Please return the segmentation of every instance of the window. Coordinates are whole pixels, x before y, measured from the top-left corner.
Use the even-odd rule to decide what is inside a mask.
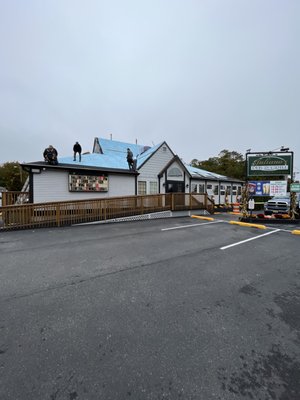
[[[146,193],[146,181],[138,181],[138,195],[145,195]]]
[[[241,195],[242,191],[242,189],[239,185],[238,190],[238,195]]]
[[[183,176],[182,172],[179,168],[175,167],[171,168],[168,172],[168,177],[181,177]]]
[[[154,182],[150,182],[150,194],[157,194],[158,192],[158,185],[156,181],[152,181]]]
[[[194,184],[191,185],[191,192],[196,193],[197,193],[197,184],[192,183]]]
[[[219,189],[218,185],[216,185],[215,184],[214,189],[213,191],[214,195],[218,195]]]
[[[212,189],[212,184],[207,184],[207,189]]]
[[[199,184],[199,193],[203,194],[204,192],[205,194],[205,185],[203,184]]]
[[[225,189],[224,185],[220,185],[220,190],[224,190]]]
[[[237,186],[235,185],[234,184],[232,188],[235,192],[237,190]]]

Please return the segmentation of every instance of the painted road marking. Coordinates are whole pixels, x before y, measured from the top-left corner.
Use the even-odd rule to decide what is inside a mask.
[[[218,220],[220,221],[207,222],[196,224],[183,225],[169,228],[164,228],[160,230],[163,231],[167,231],[172,230],[185,228],[189,228],[197,226],[212,224],[216,224],[219,223],[224,222],[226,221]]]
[[[277,229],[254,237],[228,245],[220,248],[222,250],[228,249],[228,248],[236,246],[250,241],[255,240],[268,235],[281,231],[281,229]]]

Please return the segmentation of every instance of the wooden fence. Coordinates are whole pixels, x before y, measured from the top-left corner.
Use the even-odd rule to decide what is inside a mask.
[[[2,204],[3,208],[5,206],[23,204],[27,204],[29,201],[29,193],[27,192],[7,191],[6,192],[2,192]]]
[[[26,229],[44,227],[57,227],[95,221],[103,221],[115,218],[144,214],[162,211],[173,211],[188,210],[205,209],[212,213],[214,210],[213,204],[209,197],[205,194],[196,194],[171,193],[164,194],[137,196],[121,197],[98,199],[44,203],[7,205],[0,208],[0,230]]]

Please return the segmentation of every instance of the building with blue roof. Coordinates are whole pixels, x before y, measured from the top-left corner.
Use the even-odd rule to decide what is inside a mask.
[[[73,159],[73,155],[65,157],[58,157],[58,165],[50,165],[44,161],[39,161],[25,164],[21,166],[29,172],[29,183],[30,201],[35,203],[42,202],[74,200],[81,200],[108,197],[152,194],[176,192],[201,194],[206,193],[213,198],[217,205],[236,201],[236,197],[240,195],[243,182],[228,177],[203,170],[186,164],[176,155],[165,141],[153,146],[143,145],[136,143],[130,143],[96,137],[93,144],[93,149],[91,153],[82,153],[81,161]],[[131,150],[135,162],[134,169],[129,169],[127,161],[127,149]]]

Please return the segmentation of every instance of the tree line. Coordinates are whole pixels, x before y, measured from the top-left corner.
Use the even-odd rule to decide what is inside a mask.
[[[230,151],[225,149],[220,152],[218,156],[209,158],[207,160],[201,161],[194,159],[191,162],[191,166],[198,168],[204,169],[204,170],[237,179],[244,180],[246,179],[245,160],[244,156],[242,154],[235,151]]]
[[[26,180],[28,175],[28,173],[22,169],[21,165],[17,162],[13,161],[15,162],[7,162],[1,165],[0,168],[0,187],[4,187],[5,188],[9,191],[21,191]]]

